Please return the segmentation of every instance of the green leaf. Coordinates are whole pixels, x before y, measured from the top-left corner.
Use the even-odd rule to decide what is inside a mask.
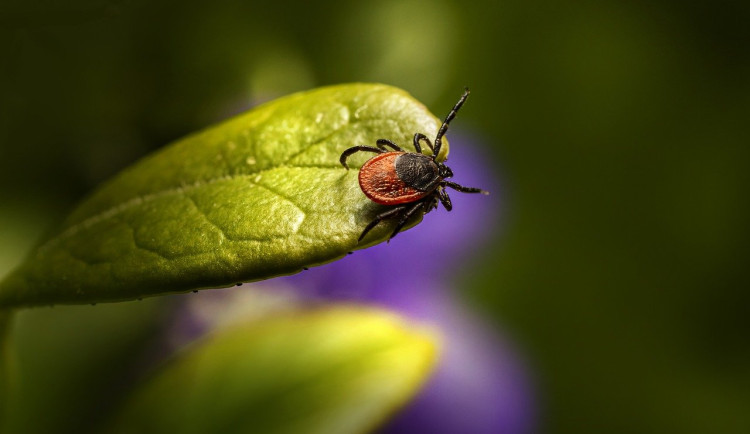
[[[380,208],[360,193],[356,170],[345,170],[337,161],[343,149],[356,145],[373,145],[378,138],[388,138],[409,148],[415,132],[435,136],[440,123],[424,106],[400,89],[378,84],[350,84],[317,89],[285,97],[178,141],[149,156],[110,180],[79,205],[52,236],[39,245],[21,266],[0,284],[0,306],[113,301],[204,288],[229,286],[237,282],[257,280],[298,272],[304,267],[330,262],[353,250],[385,240],[389,232],[387,224],[379,225],[361,246],[356,239]],[[351,158],[351,167],[356,168],[373,155],[361,152]]]
[[[226,329],[211,336],[165,366],[158,374],[134,393],[110,428],[112,432],[165,433],[351,433],[368,431],[383,421],[415,394],[433,367],[437,352],[434,336],[416,329],[390,312],[351,307],[330,307],[321,310],[302,312]]]

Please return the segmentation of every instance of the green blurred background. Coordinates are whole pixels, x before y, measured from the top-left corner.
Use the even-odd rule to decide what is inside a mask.
[[[405,88],[441,117],[466,84],[474,92],[456,127],[482,138],[504,183],[504,219],[493,246],[463,278],[464,296],[518,342],[535,375],[542,432],[613,432],[750,433],[750,273],[749,269],[750,103],[750,3],[737,1],[585,1],[576,3],[505,1],[396,0],[372,2],[80,1],[4,0],[0,10],[0,276],[18,263],[40,235],[99,183],[144,154],[186,134],[268,99],[321,85],[357,81],[383,82]],[[86,323],[69,326],[82,333]]]

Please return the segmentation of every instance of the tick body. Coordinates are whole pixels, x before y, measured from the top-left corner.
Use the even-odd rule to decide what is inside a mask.
[[[374,202],[384,205],[395,205],[413,202],[428,196],[437,186],[440,180],[438,167],[430,157],[420,154],[401,152],[386,152],[369,159],[359,171],[359,184],[364,194]]]
[[[377,139],[376,147],[366,146],[354,146],[341,153],[340,162],[348,170],[346,161],[349,156],[359,151],[372,152],[378,154],[366,162],[360,170],[358,178],[361,190],[369,199],[378,204],[390,206],[390,208],[377,215],[365,228],[359,238],[360,242],[369,231],[384,219],[399,218],[398,222],[390,237],[394,237],[412,216],[418,212],[426,213],[436,208],[439,201],[449,211],[453,208],[445,187],[462,192],[489,194],[480,188],[465,187],[445,179],[453,176],[451,169],[437,160],[442,144],[442,139],[448,128],[449,124],[469,95],[468,88],[444,120],[433,143],[423,133],[415,133],[413,143],[416,152],[407,152],[388,139]],[[422,154],[421,142],[425,143],[432,151],[431,155]]]

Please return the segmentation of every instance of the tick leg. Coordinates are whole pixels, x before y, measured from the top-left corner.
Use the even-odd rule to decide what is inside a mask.
[[[385,146],[387,146],[391,148],[395,151],[403,152],[403,149],[401,148],[393,142],[387,139],[378,139],[376,142],[377,147],[382,150],[386,151]]]
[[[366,227],[363,231],[358,239],[358,242],[362,240],[370,230],[371,230],[379,223],[383,220],[394,216],[406,209],[406,206],[398,206],[377,215]]]
[[[397,235],[410,218],[415,212],[421,208],[425,209],[429,209],[428,207],[429,201],[427,202],[418,202],[412,206],[405,212],[404,212],[391,235],[388,241]]]
[[[422,140],[424,140],[429,148],[433,151],[433,155],[435,155],[434,153],[434,149],[432,143],[429,139],[428,137],[421,133],[416,133],[414,136],[413,140],[414,146],[415,148],[418,153],[422,153],[420,143],[418,143]]]
[[[452,210],[452,203],[449,196],[445,190],[444,188],[439,188],[437,192],[437,196],[440,201],[448,212]]]
[[[458,111],[464,103],[468,97],[470,93],[469,89],[465,87],[465,91],[459,100],[448,114],[442,124],[439,130],[435,139],[434,146],[434,151],[437,156],[441,148],[442,139],[448,129],[449,124],[455,117]]]
[[[348,170],[349,168],[345,160],[351,155],[359,151],[364,151],[378,153],[384,153],[384,150],[369,146],[355,146],[344,150],[340,157],[340,163]]]
[[[445,186],[453,188],[455,190],[466,193],[480,193],[485,195],[489,195],[489,192],[478,188],[466,187],[455,183],[450,181],[442,181],[441,184]]]
[[[431,199],[425,204],[425,215],[433,210],[437,209],[438,205],[438,199],[437,195],[433,195]]]

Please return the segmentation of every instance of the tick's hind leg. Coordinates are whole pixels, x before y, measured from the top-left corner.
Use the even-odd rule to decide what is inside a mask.
[[[489,192],[478,188],[468,187],[462,186],[456,183],[449,181],[442,181],[441,184],[445,186],[449,187],[457,191],[467,193],[480,193],[485,195],[489,195]]]
[[[354,146],[343,151],[340,157],[340,163],[348,170],[349,168],[346,162],[347,158],[351,155],[359,151],[364,151],[378,153],[382,153],[386,152],[385,150],[369,146]]]
[[[430,207],[431,201],[420,201],[408,208],[402,215],[394,230],[390,236],[388,241],[397,235],[415,212],[417,212],[420,208],[424,210],[425,213],[431,209]]]
[[[383,220],[394,216],[398,214],[407,208],[407,206],[403,205],[388,210],[377,215],[366,227],[363,231],[358,239],[358,242],[362,240],[370,230],[371,230],[379,223]]]

